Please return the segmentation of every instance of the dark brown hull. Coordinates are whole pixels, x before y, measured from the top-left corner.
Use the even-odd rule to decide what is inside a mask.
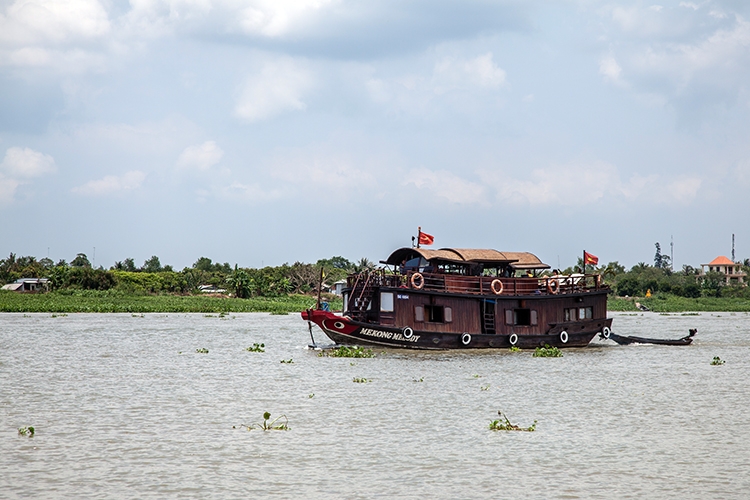
[[[421,349],[492,349],[517,347],[523,349],[532,349],[546,345],[562,348],[587,346],[594,337],[606,328],[611,329],[612,319],[598,319],[564,323],[552,325],[545,334],[488,334],[465,332],[461,333],[426,331],[357,322],[347,317],[338,316],[333,313],[315,310],[310,310],[302,313],[303,318],[318,325],[334,343],[344,345],[357,345],[377,347]]]
[[[651,344],[662,345],[679,346],[690,345],[692,342],[692,335],[677,339],[667,339],[647,338],[631,336],[623,336],[612,333],[611,332],[607,338],[621,345],[627,345],[636,343],[641,344]]]

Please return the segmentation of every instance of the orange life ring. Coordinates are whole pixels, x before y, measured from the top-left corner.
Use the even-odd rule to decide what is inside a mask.
[[[502,293],[504,288],[503,285],[502,281],[498,279],[494,279],[491,283],[490,287],[493,293],[497,295],[503,294]]]
[[[424,278],[422,274],[418,272],[415,273],[411,275],[410,282],[411,286],[415,289],[420,290],[424,287],[425,282]]]
[[[551,279],[551,281],[548,277],[547,284],[547,289],[549,293],[553,294],[557,294],[559,291],[559,283],[557,279]]]

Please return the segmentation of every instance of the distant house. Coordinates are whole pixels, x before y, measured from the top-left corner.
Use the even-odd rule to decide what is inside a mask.
[[[342,279],[342,280],[337,281],[331,286],[330,291],[332,293],[336,295],[342,295],[343,289],[346,285],[347,281],[346,279]]]
[[[707,264],[701,264],[702,268],[701,276],[711,272],[717,272],[726,276],[726,285],[735,284],[743,284],[747,274],[741,270],[742,266],[739,264],[733,262],[725,256],[719,256],[709,263]]]
[[[202,293],[215,294],[222,294],[226,293],[226,289],[215,287],[217,286],[211,285],[200,285],[198,290]]]
[[[20,292],[33,292],[47,290],[49,281],[47,278],[19,278],[15,282],[2,286],[1,290],[8,290]]]

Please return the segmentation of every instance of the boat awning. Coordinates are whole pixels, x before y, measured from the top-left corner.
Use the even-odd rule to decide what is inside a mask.
[[[516,269],[546,269],[551,268],[532,253],[524,252],[502,252],[492,249],[464,249],[444,248],[437,250],[405,247],[394,251],[384,263],[391,265],[398,265],[415,257],[420,256],[429,262],[442,261],[446,262],[483,264],[491,266],[509,265]]]

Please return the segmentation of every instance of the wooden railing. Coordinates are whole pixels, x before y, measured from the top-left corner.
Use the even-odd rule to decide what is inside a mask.
[[[464,294],[509,296],[530,295],[551,295],[575,293],[597,290],[608,289],[608,285],[602,285],[600,275],[594,274],[545,277],[518,277],[466,276],[450,274],[409,272],[405,274],[388,274],[380,270],[367,273],[351,275],[347,278],[347,287],[354,290],[351,298],[363,293],[365,288],[385,287]]]

